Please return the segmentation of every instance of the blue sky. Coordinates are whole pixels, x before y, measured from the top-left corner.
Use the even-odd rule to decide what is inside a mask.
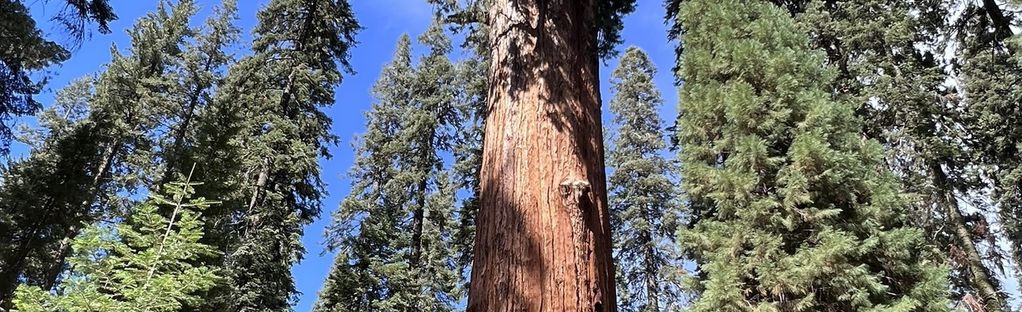
[[[352,137],[365,131],[364,114],[371,104],[370,90],[382,67],[392,56],[395,43],[402,33],[408,33],[414,37],[425,30],[431,19],[431,7],[422,0],[350,0],[357,18],[365,28],[358,36],[359,44],[353,51],[351,63],[357,73],[346,78],[336,93],[336,104],[326,111],[334,120],[332,131],[343,139],[342,143],[332,148],[333,158],[321,161],[323,178],[328,185],[329,195],[324,201],[325,210],[320,219],[307,227],[303,240],[308,252],[304,261],[294,267],[293,271],[301,297],[295,311],[309,311],[332,262],[332,254],[326,253],[322,243],[325,226],[329,223],[331,214],[349,190],[350,182],[346,175],[353,161]],[[110,49],[113,44],[123,50],[129,43],[126,31],[138,18],[157,7],[157,0],[109,0],[120,19],[110,24],[111,34],[95,34],[76,50],[67,62],[49,69],[50,84],[38,99],[45,105],[52,100],[54,92],[75,78],[99,72],[110,59]],[[647,51],[660,70],[655,80],[667,103],[661,113],[664,119],[673,119],[677,97],[670,71],[674,61],[673,43],[667,41],[662,0],[638,0],[637,11],[625,18],[624,43],[618,50],[635,45]],[[31,10],[42,30],[50,33],[51,39],[61,42],[66,40],[61,34],[59,26],[48,21],[60,8],[60,1],[28,0]],[[248,42],[248,34],[256,20],[256,13],[267,1],[241,0],[239,4],[240,25],[245,32],[244,42]],[[612,96],[607,83],[610,72],[618,60],[606,60],[601,71],[602,91],[606,121],[606,104]],[[201,10],[198,17],[203,18],[219,0],[197,0]],[[15,144],[11,152],[16,157],[25,153],[27,147]],[[31,117],[19,121],[32,124]],[[198,18],[193,23],[197,25],[202,21]]]

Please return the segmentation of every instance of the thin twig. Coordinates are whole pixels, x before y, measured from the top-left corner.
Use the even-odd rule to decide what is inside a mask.
[[[183,192],[176,200],[175,207],[169,220],[167,227],[160,243],[157,255],[157,262],[161,258],[163,253],[165,244],[171,231],[177,215],[182,205],[185,195]],[[156,269],[156,264],[154,263],[148,272],[147,277],[143,285],[143,291],[146,290],[153,275]],[[195,169],[196,164],[194,162],[184,185],[186,192]],[[148,305],[144,311],[149,311]]]

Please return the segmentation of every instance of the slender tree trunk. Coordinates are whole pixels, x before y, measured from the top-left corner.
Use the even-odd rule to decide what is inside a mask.
[[[13,263],[4,268],[0,268],[0,309],[9,307],[11,297],[18,284],[17,280],[25,271],[27,262],[40,231],[49,224],[53,213],[53,197],[49,202],[42,208],[49,209],[44,216],[35,221],[30,234],[25,238],[13,254],[18,256],[8,259],[14,259]],[[48,289],[54,284],[64,263],[65,257],[69,255],[70,241],[77,237],[81,224],[72,224],[66,231],[55,257],[44,272],[48,273],[44,276],[29,276],[30,280],[38,281]],[[101,161],[96,168],[95,175],[82,202],[80,203],[81,213],[85,214],[89,213],[89,205],[94,202],[103,177],[109,172],[116,150],[120,147],[119,142],[113,142],[104,149]],[[49,274],[56,269],[58,274]]]
[[[658,275],[659,267],[655,260],[656,256],[655,242],[653,240],[654,236],[652,226],[656,220],[654,220],[650,211],[651,207],[646,207],[644,210],[646,222],[649,222],[649,228],[641,234],[645,244],[644,249],[646,278],[645,283],[647,299],[647,307],[646,311],[659,311],[659,294]]]
[[[248,205],[248,213],[250,218],[253,213],[255,208],[261,200],[269,178],[270,162],[269,158],[264,158],[264,162],[260,167],[254,189]],[[246,227],[252,227],[251,223]]]
[[[982,2],[984,8],[991,20],[995,29],[997,36],[997,40],[1002,41],[1002,42],[1012,37],[1011,22],[1004,14],[996,0],[983,0]]]
[[[945,172],[939,165],[931,161],[930,166],[939,195],[938,200],[950,222],[959,245],[966,257],[966,264],[972,275],[971,282],[982,298],[987,311],[994,312],[1004,311],[1003,306],[1004,299],[1001,295],[982,260],[977,247],[973,240],[973,236],[964,219],[962,211],[953,195]]]
[[[71,252],[71,244],[80,233],[86,221],[71,225],[62,239],[53,259],[53,261],[45,271],[45,275],[41,283],[43,289],[50,290],[56,283],[56,281],[62,271],[68,257]],[[110,170],[117,152],[120,148],[120,141],[115,141],[105,147],[101,161],[97,167],[93,180],[88,189],[86,198],[80,204],[80,208],[83,213],[88,214],[90,206],[96,202],[103,179]],[[92,222],[90,217],[87,222]]]
[[[426,203],[426,194],[427,182],[424,178],[418,185],[416,197],[416,206],[413,212],[412,225],[412,237],[411,246],[412,250],[409,261],[412,267],[415,267],[418,263],[420,258],[422,247],[422,243],[424,211]]]
[[[608,312],[616,310],[609,218],[607,207],[596,42],[593,0],[564,1],[554,0],[495,0],[489,10],[491,59],[487,118],[481,172],[481,194],[468,311],[565,311]]]
[[[40,283],[43,289],[50,290],[55,286],[60,274],[63,270],[66,263],[66,258],[70,255],[72,243],[81,229],[79,226],[71,227],[69,234],[63,238],[54,254],[54,261],[46,271],[43,281]]]

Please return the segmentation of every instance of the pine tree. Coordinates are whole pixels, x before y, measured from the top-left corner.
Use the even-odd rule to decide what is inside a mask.
[[[955,92],[943,85],[946,77],[942,67],[947,63],[938,51],[944,43],[940,41],[948,26],[945,17],[949,10],[943,2],[915,2],[875,0],[826,4],[821,1],[809,2],[799,16],[799,20],[810,32],[814,46],[825,51],[829,62],[838,70],[833,85],[835,95],[858,105],[857,113],[866,121],[865,133],[883,144],[889,164],[901,180],[905,191],[916,195],[911,213],[915,225],[925,230],[928,237],[937,238],[936,244],[952,267],[955,300],[970,301],[970,297],[987,298],[987,311],[1001,311],[1005,301],[992,267],[987,265],[983,250],[997,249],[992,233],[978,230],[990,227],[984,213],[968,213],[958,198],[983,193],[984,183],[978,179],[965,145],[969,135],[964,130],[960,104],[952,98]]]
[[[488,35],[486,24],[481,22],[489,4],[488,0],[454,1],[428,0],[434,5],[436,16],[453,30],[457,34],[463,35],[464,39],[460,47],[463,53],[471,56],[458,62],[458,91],[457,102],[461,112],[461,125],[458,132],[453,154],[454,159],[453,178],[459,188],[459,193],[463,193],[457,213],[458,223],[454,232],[453,244],[457,254],[457,265],[464,289],[468,289],[475,235],[475,219],[478,213],[483,140],[487,107],[488,77],[479,74],[489,72],[489,58]]]
[[[230,290],[215,300],[224,304],[217,308],[232,311],[287,311],[297,294],[290,272],[292,266],[303,258],[304,251],[301,241],[303,227],[319,215],[325,190],[320,176],[319,157],[329,157],[328,147],[338,139],[329,132],[331,120],[321,109],[334,103],[334,88],[341,82],[343,70],[350,72],[349,51],[355,43],[354,35],[360,28],[346,0],[273,0],[259,12],[253,45],[253,54],[242,59],[230,69],[218,98],[233,101],[239,112],[222,111],[216,118],[236,119],[240,124],[230,125],[229,137],[205,137],[213,142],[227,142],[240,148],[240,159],[228,162],[226,168],[239,169],[228,173],[230,185],[241,187],[221,196],[234,216],[236,241],[230,248],[225,267],[230,280]],[[217,181],[218,188],[226,184]]]
[[[2,171],[3,180],[0,188],[0,266],[0,307],[6,307],[19,279],[24,276],[31,285],[52,286],[43,281],[43,268],[58,261],[52,251],[60,246],[62,237],[70,235],[74,227],[92,217],[95,212],[91,207],[81,207],[82,203],[92,200],[87,194],[96,177],[93,171],[100,156],[94,145],[100,138],[78,116],[88,103],[82,102],[92,96],[93,84],[91,80],[80,80],[58,93],[56,106],[40,115],[41,126],[46,129],[36,133],[32,152],[28,158],[13,163]]]
[[[2,0],[0,5],[0,31],[6,44],[0,51],[0,155],[7,155],[12,134],[10,122],[13,117],[35,114],[42,106],[33,97],[42,90],[46,80],[33,81],[33,74],[51,65],[66,61],[70,56],[70,52],[58,43],[45,39],[22,1],[18,0]],[[66,26],[66,30],[76,44],[80,43],[87,33],[86,24],[91,21],[97,23],[101,32],[108,33],[108,23],[116,18],[106,0],[77,1],[69,0],[64,8],[54,19]]]
[[[674,236],[680,216],[672,174],[673,165],[661,155],[666,148],[662,123],[658,113],[663,101],[653,81],[657,69],[645,52],[635,46],[625,50],[619,65],[611,75],[611,87],[615,94],[610,103],[615,128],[608,129],[608,133],[613,133],[613,142],[608,148],[608,167],[613,168],[612,174],[608,177],[609,203],[615,246],[615,258],[619,271],[618,280],[619,308],[624,311],[668,311],[680,308],[679,275],[675,268],[680,266],[676,259]]]
[[[171,74],[177,82],[168,91],[172,100],[160,108],[166,110],[166,119],[163,123],[169,125],[169,129],[153,140],[157,145],[155,162],[147,169],[150,173],[153,186],[163,185],[174,178],[173,173],[201,159],[193,153],[197,146],[197,137],[204,118],[212,110],[211,106],[223,103],[214,103],[214,95],[218,87],[224,83],[226,69],[228,65],[234,62],[234,56],[226,50],[236,44],[241,31],[236,25],[237,17],[237,0],[224,0],[221,4],[206,21],[201,31],[196,31],[195,39],[186,43],[182,54]]]
[[[367,131],[361,136],[352,170],[349,174],[354,182],[351,191],[333,217],[334,221],[328,231],[328,246],[340,249],[315,306],[315,311],[366,311],[408,308],[409,302],[389,302],[406,289],[409,282],[404,274],[409,270],[401,250],[408,250],[409,237],[402,224],[408,213],[402,203],[409,201],[407,189],[397,178],[401,171],[394,167],[400,156],[400,151],[408,148],[398,143],[390,143],[401,134],[403,110],[412,105],[414,78],[410,38],[406,34],[399,39],[394,57],[384,68],[373,89],[374,102],[366,115]],[[386,275],[400,273],[392,279],[385,279]]]
[[[96,80],[93,94],[79,94],[79,98],[88,98],[87,116],[60,131],[52,132],[28,158],[12,164],[0,189],[3,213],[9,216],[11,230],[0,233],[5,244],[0,247],[0,307],[6,303],[18,280],[24,276],[31,284],[50,289],[62,270],[72,242],[84,225],[91,223],[120,208],[117,195],[136,191],[142,180],[132,169],[150,154],[152,143],[147,134],[158,127],[161,111],[154,108],[167,101],[163,91],[173,83],[165,73],[180,54],[180,44],[192,33],[187,21],[196,11],[193,1],[184,0],[169,8],[165,6],[141,19],[129,33],[131,46],[126,56],[111,48],[112,61]]]
[[[1018,280],[1022,281],[1022,226],[1022,181],[1022,166],[1018,156],[1022,148],[1022,132],[1017,125],[1022,119],[1022,65],[1018,61],[1018,46],[1012,45],[1013,34],[1010,26],[1018,21],[1016,17],[1004,13],[997,1],[984,1],[980,3],[962,3],[962,12],[954,23],[957,43],[955,72],[962,94],[950,94],[949,98],[962,104],[966,127],[970,137],[968,142],[972,155],[983,167],[985,176],[990,178],[993,195],[992,201],[996,207],[1004,231],[1003,238],[1007,240]],[[999,259],[995,252],[983,258]]]
[[[456,67],[447,59],[452,45],[437,22],[419,39],[431,51],[414,69],[411,63],[410,41],[406,35],[399,40],[394,59],[385,69],[373,91],[377,101],[367,116],[369,129],[360,147],[352,176],[356,182],[335,218],[331,240],[333,248],[342,248],[320,297],[316,311],[401,311],[419,307],[432,311],[452,311],[460,296],[457,292],[459,277],[452,241],[455,189],[450,170],[444,163],[441,153],[452,153],[462,113],[455,101],[458,94]]]
[[[823,56],[811,51],[807,39],[787,12],[766,1],[719,1],[693,0],[680,3],[677,12],[684,49],[680,57],[679,78],[683,80],[677,135],[681,144],[683,189],[696,223],[678,233],[684,251],[699,267],[689,287],[700,295],[690,306],[692,311],[880,311],[947,311],[944,269],[929,260],[927,243],[919,230],[910,226],[896,179],[883,167],[883,151],[875,141],[861,138],[853,104],[831,100],[827,92],[832,72],[822,67]]]
[[[204,298],[200,295],[218,282],[217,270],[205,265],[193,265],[192,261],[216,252],[212,247],[198,242],[204,236],[200,212],[214,203],[201,198],[193,198],[193,187],[200,184],[187,181],[170,183],[166,187],[167,196],[155,193],[145,202],[139,205],[129,219],[115,227],[100,225],[92,226],[74,240],[74,255],[70,260],[73,270],[55,294],[37,287],[23,285],[18,288],[14,301],[14,311],[31,312],[57,311],[179,311],[185,304],[194,304]],[[164,206],[173,211],[169,218],[163,217],[159,212]]]

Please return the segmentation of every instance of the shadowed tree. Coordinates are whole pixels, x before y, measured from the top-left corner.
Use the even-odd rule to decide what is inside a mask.
[[[901,180],[905,191],[913,194],[911,215],[914,225],[923,229],[941,251],[953,270],[953,299],[964,302],[985,297],[987,311],[1002,311],[1006,300],[994,275],[994,267],[988,266],[986,250],[997,249],[992,232],[981,230],[989,227],[985,213],[970,212],[962,207],[969,205],[963,198],[980,193],[986,187],[979,178],[966,145],[969,135],[964,123],[961,105],[954,99],[957,89],[945,85],[946,75],[943,68],[948,62],[938,51],[946,43],[941,41],[949,27],[946,17],[953,8],[943,1],[921,1],[913,2],[882,0],[848,2],[809,1],[798,11],[791,11],[809,32],[813,47],[825,51],[828,61],[837,71],[832,84],[833,95],[856,105],[856,113],[865,120],[862,132],[883,144],[889,166]]]
[[[1022,151],[1022,127],[1017,126],[1022,120],[1022,60],[1019,54],[1019,36],[1012,33],[1011,25],[1019,23],[1019,18],[1002,7],[1009,8],[1011,3],[1000,4],[996,1],[960,2],[962,12],[953,23],[956,34],[955,73],[962,93],[949,94],[948,98],[961,104],[969,137],[969,149],[979,164],[983,165],[985,177],[989,178],[992,195],[991,201],[996,207],[1003,231],[1003,237],[1009,245],[1010,258],[1014,264],[1015,278],[1022,281],[1022,200],[1022,161],[1019,155]],[[999,254],[992,253],[984,258],[998,260]]]
[[[230,146],[222,153],[215,148],[205,147],[200,148],[216,157],[214,162],[227,170],[213,182],[216,189],[225,193],[203,195],[224,200],[231,224],[233,242],[227,249],[224,271],[229,280],[229,289],[212,300],[218,309],[229,311],[288,311],[298,294],[290,270],[305,255],[301,240],[304,226],[319,216],[326,189],[320,177],[319,157],[329,157],[328,147],[338,141],[329,131],[332,120],[322,110],[335,102],[334,88],[342,82],[342,72],[350,72],[349,52],[355,43],[354,35],[360,28],[346,0],[273,0],[260,10],[254,33],[253,54],[242,59],[232,66],[217,94],[219,100],[232,102],[218,109],[208,126],[224,126],[219,134],[210,133],[200,136],[203,142]]]
[[[9,122],[15,117],[34,114],[43,106],[33,98],[42,90],[46,80],[33,81],[31,75],[50,66],[67,60],[71,53],[59,44],[44,38],[22,0],[2,0],[0,4],[0,37],[3,41],[0,51],[0,156],[7,154],[12,134]],[[88,32],[87,27],[88,22],[95,22],[102,33],[109,33],[108,23],[116,18],[106,0],[67,0],[65,6],[53,19],[64,25],[73,45],[80,44]]]
[[[600,57],[612,54],[614,46],[620,41],[621,16],[635,8],[632,0],[594,1],[527,1],[489,0],[486,18],[490,53],[488,105],[480,180],[480,193],[468,311],[616,311],[609,214],[605,180],[598,69]]]
[[[167,101],[164,92],[173,83],[167,72],[180,55],[181,43],[192,34],[187,22],[196,10],[193,2],[185,0],[170,7],[162,6],[138,21],[130,31],[131,45],[126,55],[111,48],[112,60],[90,86],[75,85],[68,96],[55,109],[64,109],[63,121],[54,124],[44,138],[37,139],[30,156],[11,165],[0,188],[0,209],[9,223],[0,226],[9,229],[0,233],[0,306],[7,302],[18,281],[24,279],[30,284],[49,289],[54,286],[74,239],[83,227],[120,208],[117,196],[134,191],[142,179],[130,165],[130,159],[149,154],[152,144],[147,134],[157,127],[162,111],[155,108]],[[62,107],[76,107],[77,113]],[[57,119],[48,117],[48,123],[54,123]]]

